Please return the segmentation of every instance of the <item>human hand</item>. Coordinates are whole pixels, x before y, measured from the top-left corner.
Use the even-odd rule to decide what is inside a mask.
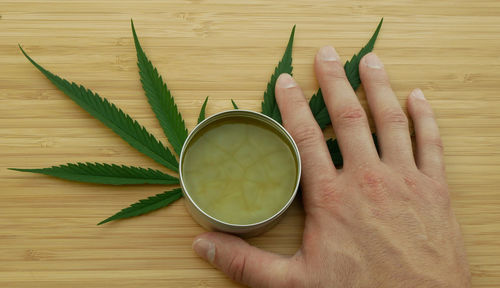
[[[470,276],[459,226],[451,209],[443,161],[442,144],[436,122],[429,104],[420,90],[413,90],[408,99],[408,110],[414,124],[417,145],[414,157],[408,126],[408,121],[393,92],[382,64],[374,53],[365,56],[360,63],[360,74],[376,127],[380,150],[380,157],[375,148],[365,112],[346,78],[340,58],[332,47],[323,47],[315,58],[315,70],[333,125],[344,160],[343,168],[337,170],[332,163],[323,135],[312,114],[301,90],[289,74],[282,74],[277,81],[276,94],[284,125],[296,142],[301,154],[303,172],[301,181],[304,207],[306,215],[302,246],[293,257],[284,257],[252,247],[238,237],[216,232],[208,232],[198,236],[193,243],[194,251],[236,281],[254,287],[470,287]]]

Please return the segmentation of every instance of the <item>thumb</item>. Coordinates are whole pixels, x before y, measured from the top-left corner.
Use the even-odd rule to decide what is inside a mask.
[[[252,287],[286,287],[287,277],[289,265],[289,260],[279,255],[264,251],[250,245],[238,237],[218,232],[207,232],[196,237],[193,243],[193,249],[198,255],[219,269],[231,278],[236,281]]]

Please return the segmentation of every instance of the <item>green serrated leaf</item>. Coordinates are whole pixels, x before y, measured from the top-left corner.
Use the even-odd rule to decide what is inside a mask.
[[[199,124],[201,122],[205,119],[205,113],[206,107],[208,100],[209,97],[207,96],[202,106],[199,114],[198,121],[197,123]]]
[[[343,158],[341,154],[337,139],[333,139],[331,138],[327,140],[327,146],[330,153],[330,155],[334,164],[337,168],[339,168],[343,166]]]
[[[278,105],[277,106],[275,95],[275,87],[277,79],[280,74],[287,73],[291,75],[293,70],[292,63],[292,52],[293,44],[295,29],[295,25],[294,25],[286,48],[283,56],[280,62],[275,68],[274,72],[271,77],[269,82],[268,82],[266,91],[264,93],[264,99],[262,103],[262,113],[272,118],[281,124],[282,121],[281,116]]]
[[[178,188],[147,198],[147,199],[140,200],[110,217],[97,224],[100,225],[111,221],[133,217],[145,214],[169,205],[182,197],[182,189]]]
[[[26,172],[37,173],[56,177],[68,180],[91,183],[116,185],[139,184],[160,184],[167,185],[178,184],[180,180],[175,177],[165,174],[159,170],[147,169],[138,167],[101,163],[88,163],[78,163],[74,164],[70,163],[58,166],[53,166],[49,168],[33,169],[28,169],[8,168],[11,170]]]
[[[333,139],[331,138],[327,140],[327,146],[330,153],[330,155],[334,164],[337,168],[339,168],[343,166],[343,159],[337,139]],[[375,133],[372,133],[372,138],[374,142],[376,148],[378,153],[380,153],[379,148],[378,141],[377,137]]]
[[[148,156],[157,162],[174,171],[178,172],[178,164],[177,160],[173,154],[141,125],[127,114],[106,99],[80,85],[65,80],[45,69],[28,56],[21,46],[19,46],[22,52],[29,61],[40,71],[60,90],[86,111],[110,128],[134,148]]]
[[[139,71],[141,82],[149,103],[174,150],[179,156],[184,142],[187,137],[188,133],[183,119],[177,108],[175,101],[162,78],[151,62],[147,57],[140,44],[134,27],[133,21],[131,19],[131,23],[135,46],[136,47]]]
[[[232,98],[231,100],[232,104],[234,109],[238,110],[239,109],[237,105],[236,104]]]
[[[314,93],[309,102],[309,104],[311,111],[318,111],[316,114],[313,112],[313,114],[317,122],[321,129],[324,129],[327,125],[331,123],[331,121],[323,99],[322,92],[320,88],[315,95]]]
[[[359,63],[363,56],[364,56],[373,50],[378,35],[383,22],[383,17],[379,23],[374,33],[366,45],[356,54],[352,56],[351,60],[349,60],[345,63],[344,68],[347,78],[354,91],[358,88],[361,83],[359,72]],[[309,103],[312,112],[315,118],[319,125],[322,129],[332,122],[331,121],[323,99],[321,89],[318,89],[317,93],[312,96]]]
[[[358,54],[353,55],[352,58],[345,63],[344,68],[347,78],[355,91],[361,83],[359,72],[359,64],[361,60],[366,54],[370,53],[373,49],[377,38],[383,22],[383,17],[379,23],[374,33],[366,45],[360,50]]]

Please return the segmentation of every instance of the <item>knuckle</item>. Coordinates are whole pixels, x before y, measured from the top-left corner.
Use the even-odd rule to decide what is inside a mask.
[[[327,206],[331,209],[331,206],[335,206],[339,201],[338,196],[339,198],[339,195],[336,190],[335,185],[333,181],[319,181],[318,186],[318,193],[316,193],[316,203],[318,203],[320,207],[321,206]]]
[[[413,192],[421,197],[426,200],[429,205],[433,205],[447,211],[451,208],[450,196],[448,186],[446,182],[447,181],[440,177],[436,178],[425,174],[422,174],[417,178],[415,188],[409,190]]]
[[[227,273],[230,278],[238,282],[242,282],[245,274],[245,270],[246,258],[244,255],[240,254],[234,254],[227,268]]]
[[[430,136],[425,141],[428,146],[432,147],[442,154],[444,150],[444,146],[442,140],[439,136]]]
[[[364,109],[359,105],[351,105],[339,109],[338,114],[337,112],[335,118],[334,116],[334,121],[340,126],[350,126],[354,124],[357,124],[365,120],[366,116]]]
[[[415,176],[411,175],[403,175],[403,180],[405,183],[407,187],[411,192],[415,193],[417,190],[417,180]]]
[[[361,183],[370,188],[376,188],[380,186],[384,181],[384,177],[379,173],[374,170],[366,170],[361,173]]]
[[[427,191],[430,193],[425,193],[425,199],[427,199],[428,203],[433,203],[430,205],[433,205],[444,211],[448,211],[451,210],[451,203],[448,186],[445,181],[443,181],[433,178],[427,176],[426,187],[428,187]]]
[[[447,184],[442,182],[435,179],[432,179],[433,184],[435,188],[435,194],[436,194],[442,199],[444,204],[448,206],[450,203],[449,190]]]
[[[360,173],[360,177],[359,181],[366,197],[371,201],[377,203],[382,203],[388,200],[388,191],[386,177],[384,177],[383,173],[377,171],[377,169],[369,169],[371,170],[366,170]]]
[[[305,199],[307,202],[307,206],[313,208],[310,210],[316,210],[321,212],[319,213],[324,213],[324,211],[334,212],[339,210],[340,206],[345,202],[334,181],[328,180],[326,177],[317,181],[314,185],[313,189],[316,193],[311,193],[309,197]]]
[[[405,113],[399,108],[392,108],[381,111],[381,118],[382,122],[397,126],[403,127],[406,128],[408,127],[408,118],[407,118]]]
[[[294,139],[297,143],[299,147],[303,148],[307,148],[313,146],[322,141],[324,141],[324,137],[322,133],[319,128],[309,124],[302,122],[295,127],[292,134]]]

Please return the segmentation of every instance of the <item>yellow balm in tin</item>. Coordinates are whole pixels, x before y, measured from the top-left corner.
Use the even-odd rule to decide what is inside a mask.
[[[217,119],[199,130],[190,140],[183,153],[182,165],[181,170],[184,188],[196,206],[210,216],[227,224],[246,225],[262,222],[281,211],[289,202],[296,190],[298,183],[299,171],[296,150],[288,138],[270,125],[254,117],[236,115]]]

